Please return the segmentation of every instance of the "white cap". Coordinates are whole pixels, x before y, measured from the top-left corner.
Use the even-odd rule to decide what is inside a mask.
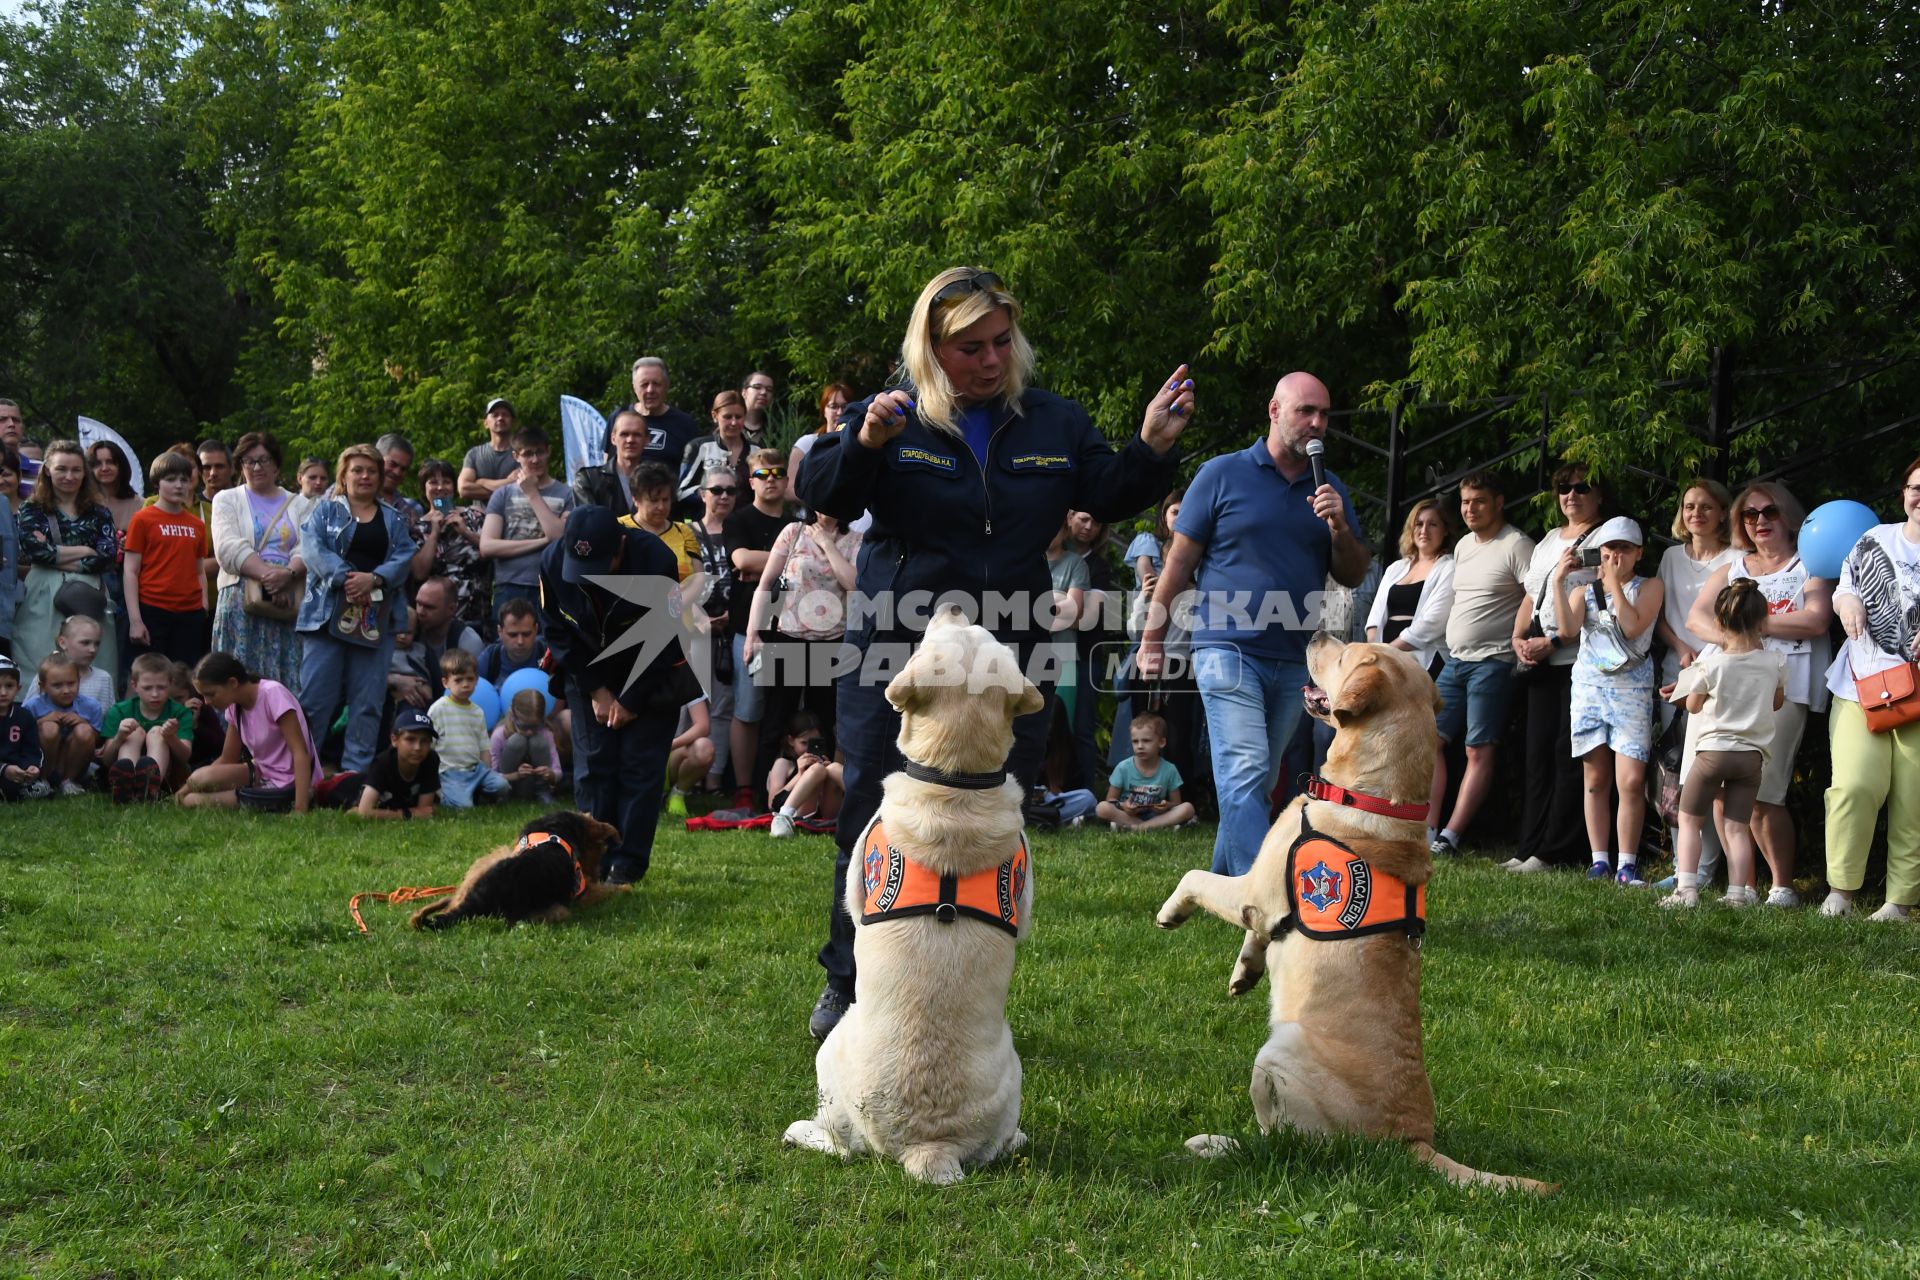
[[[1597,529],[1589,540],[1589,544],[1597,547],[1616,542],[1627,542],[1639,547],[1644,545],[1642,530],[1634,520],[1623,516],[1616,516],[1606,521]]]

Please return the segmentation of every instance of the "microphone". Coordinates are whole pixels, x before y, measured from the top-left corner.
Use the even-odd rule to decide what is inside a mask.
[[[1316,438],[1307,441],[1305,449],[1312,471],[1315,490],[1326,485],[1326,477],[1323,457],[1325,449],[1323,440]]]

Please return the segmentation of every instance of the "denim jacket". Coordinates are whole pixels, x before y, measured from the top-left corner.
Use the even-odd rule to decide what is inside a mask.
[[[297,632],[315,631],[324,628],[343,597],[346,574],[350,571],[344,557],[357,525],[346,500],[332,495],[317,502],[301,527],[300,553],[306,567],[305,593],[294,625]],[[408,530],[407,518],[395,507],[380,501],[379,506],[388,538],[388,555],[375,571],[383,579],[390,600],[399,598],[417,545]]]

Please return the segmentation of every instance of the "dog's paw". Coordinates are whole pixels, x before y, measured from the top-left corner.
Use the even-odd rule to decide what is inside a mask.
[[[1167,930],[1177,929],[1187,921],[1191,913],[1191,906],[1182,894],[1176,891],[1163,905],[1157,914],[1155,923],[1159,928]]]
[[[830,1154],[834,1153],[835,1148],[827,1131],[813,1120],[802,1120],[791,1123],[783,1135],[782,1144]]]
[[[944,1146],[920,1146],[907,1149],[901,1157],[902,1166],[909,1175],[919,1181],[938,1186],[950,1186],[959,1182],[966,1176],[963,1166],[951,1149]]]
[[[1212,1134],[1198,1134],[1188,1139],[1183,1146],[1195,1156],[1202,1159],[1215,1159],[1237,1152],[1241,1145],[1231,1136]]]
[[[1230,997],[1239,997],[1247,994],[1257,987],[1265,973],[1264,966],[1250,966],[1244,963],[1237,963],[1230,977],[1229,990]]]

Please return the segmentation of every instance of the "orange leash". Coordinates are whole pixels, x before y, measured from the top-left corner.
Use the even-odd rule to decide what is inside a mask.
[[[440,887],[401,887],[387,893],[367,892],[354,895],[350,900],[350,912],[361,933],[369,933],[358,906],[363,899],[374,899],[393,904],[400,904],[449,894],[455,891],[459,886]]]

